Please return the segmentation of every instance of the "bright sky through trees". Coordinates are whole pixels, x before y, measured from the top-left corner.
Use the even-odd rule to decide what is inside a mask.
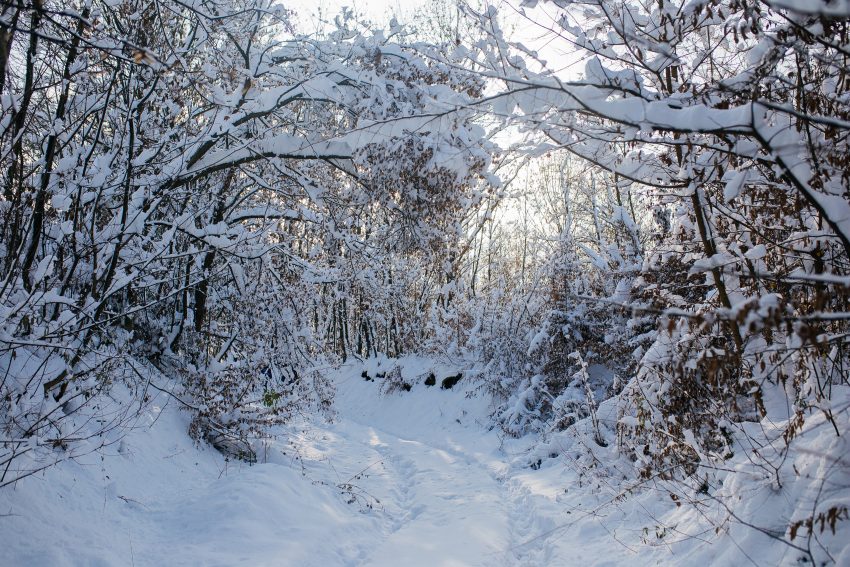
[[[316,2],[309,0],[292,0],[284,3],[288,9],[295,11],[302,26],[305,31],[314,26],[317,19],[331,20],[345,8],[352,8],[355,13],[362,14],[367,18],[379,25],[385,24],[392,16],[399,16],[414,11],[418,4],[399,0],[361,0],[354,2],[347,0],[320,0]]]

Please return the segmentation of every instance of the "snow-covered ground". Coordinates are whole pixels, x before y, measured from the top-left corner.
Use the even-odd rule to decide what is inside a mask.
[[[800,554],[753,531],[705,532],[698,514],[688,507],[677,508],[664,490],[648,488],[625,498],[614,466],[602,466],[590,475],[586,457],[563,437],[532,449],[530,439],[509,439],[488,426],[490,409],[484,397],[471,395],[474,385],[462,380],[452,391],[415,383],[411,391],[380,395],[381,384],[360,378],[362,367],[351,365],[335,374],[337,415],[332,423],[306,417],[296,420],[261,452],[259,465],[227,461],[212,448],[197,448],[185,434],[188,418],[164,395],[155,400],[140,426],[106,450],[63,463],[0,492],[0,565],[72,566],[93,565],[447,566],[646,565],[755,565],[796,564]],[[429,366],[421,359],[404,367],[408,376],[420,376]]]

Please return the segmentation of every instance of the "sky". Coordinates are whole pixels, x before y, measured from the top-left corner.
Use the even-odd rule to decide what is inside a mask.
[[[378,24],[386,23],[391,17],[396,16],[401,20],[403,15],[410,14],[418,6],[418,2],[398,0],[283,0],[282,4],[297,13],[301,24],[306,26],[304,32],[316,25],[312,22],[320,12],[324,19],[331,19],[345,7],[353,8],[356,12],[361,13],[371,20]]]
[[[564,78],[574,78],[584,67],[583,62],[568,52],[568,46],[547,30],[557,17],[556,9],[542,3],[533,10],[526,10],[529,17],[523,17],[519,11],[520,0],[483,0],[483,3],[496,6],[502,15],[503,27],[511,40],[521,42],[529,48],[539,53],[541,58],[546,61],[548,67]],[[297,13],[299,31],[307,33],[326,28],[319,20],[330,21],[345,7],[350,8],[375,24],[377,28],[385,27],[391,18],[395,17],[402,23],[408,23],[413,14],[426,8],[433,0],[282,0],[283,5]],[[443,0],[448,4],[452,4],[454,0]]]

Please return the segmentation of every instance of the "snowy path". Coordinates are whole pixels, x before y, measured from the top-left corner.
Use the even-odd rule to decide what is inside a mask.
[[[380,471],[360,481],[368,485],[368,492],[381,501],[382,528],[378,541],[372,540],[351,565],[378,566],[413,565],[451,565],[525,567],[573,563],[563,560],[555,561],[551,540],[564,535],[556,527],[565,517],[562,510],[543,506],[553,517],[543,514],[536,503],[547,498],[532,493],[528,486],[511,475],[506,455],[500,450],[498,436],[479,427],[462,407],[469,404],[469,399],[437,390],[423,391],[418,398],[400,396],[377,404],[361,397],[365,386],[356,383],[342,385],[338,403],[340,418],[333,426],[336,442],[347,453],[374,455]]]
[[[425,442],[402,438],[361,424],[347,423],[340,426],[357,439],[348,438],[349,445],[359,442],[367,445],[380,455],[385,474],[382,484],[389,497],[382,501],[387,518],[382,539],[371,552],[359,559],[358,565],[488,565],[527,566],[551,564],[551,549],[547,541],[555,524],[550,519],[537,518],[533,495],[519,483],[503,477],[507,465],[497,460],[484,460],[469,447],[436,447]]]

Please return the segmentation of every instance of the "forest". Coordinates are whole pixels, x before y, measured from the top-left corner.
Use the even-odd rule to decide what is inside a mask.
[[[310,21],[274,0],[0,0],[0,563],[12,565],[840,565],[850,563],[850,46],[850,0],[432,0],[378,22],[345,5]],[[169,487],[205,496],[163,509]],[[180,554],[156,555],[180,542],[193,542]],[[446,503],[445,487],[456,487],[459,508]],[[271,534],[275,521],[297,527]]]

